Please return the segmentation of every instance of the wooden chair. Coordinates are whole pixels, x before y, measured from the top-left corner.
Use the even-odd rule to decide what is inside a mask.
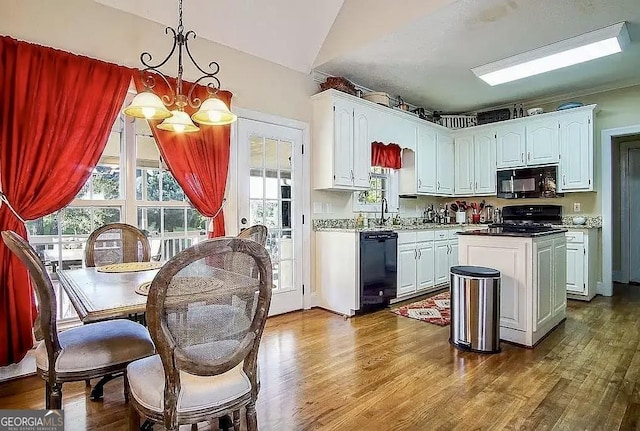
[[[42,262],[32,247],[21,237],[13,231],[3,231],[1,235],[5,244],[27,267],[32,279],[39,307],[36,324],[37,332],[43,339],[37,347],[35,352],[37,372],[46,382],[46,396],[45,403],[47,409],[62,409],[62,384],[66,382],[87,380],[126,371],[127,366],[131,361],[155,354],[154,346],[148,331],[143,325],[126,320],[113,320],[85,325],[57,333],[56,296],[51,280]],[[125,383],[125,399],[128,396]]]
[[[266,226],[262,225],[254,225],[250,227],[241,231],[237,236],[239,238],[243,238],[250,239],[261,244],[263,247],[266,245],[267,233],[268,231]]]
[[[92,232],[89,236],[85,250],[85,263],[87,267],[101,266],[110,264],[132,262],[146,262],[150,261],[150,246],[149,241],[143,232],[134,226],[123,223],[112,223],[100,227]]]
[[[235,431],[240,429],[240,410],[245,407],[248,430],[257,430],[257,419],[255,405],[259,389],[257,370],[258,349],[271,301],[272,269],[268,254],[264,247],[251,240],[227,237],[208,240],[182,251],[164,265],[152,282],[147,303],[147,320],[151,336],[157,347],[158,355],[131,363],[128,368],[130,400],[130,430],[139,430],[141,416],[155,422],[163,422],[166,429],[177,430],[179,425],[191,424],[193,429],[197,423],[231,415]],[[230,271],[226,263],[212,266],[211,262],[227,262],[231,256],[235,267],[241,264],[250,269],[238,273]],[[254,266],[260,275],[256,278],[243,275],[252,272]]]

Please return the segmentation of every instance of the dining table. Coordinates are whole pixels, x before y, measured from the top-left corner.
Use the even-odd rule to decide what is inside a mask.
[[[120,318],[127,318],[133,315],[139,315],[145,313],[147,297],[136,292],[136,288],[144,283],[151,282],[160,269],[155,269],[132,272],[100,272],[94,266],[89,268],[62,270],[57,272],[60,284],[68,296],[80,319],[84,323],[90,323],[105,320]]]

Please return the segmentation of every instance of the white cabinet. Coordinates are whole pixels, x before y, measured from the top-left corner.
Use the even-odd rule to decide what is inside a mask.
[[[535,238],[465,235],[459,236],[460,254],[460,265],[474,265],[495,268],[501,272],[500,298],[500,339],[527,346],[533,346],[566,317],[566,292],[565,288],[566,268],[566,240],[563,233]]]
[[[572,230],[566,233],[566,254],[567,258],[566,267],[566,292],[569,298],[583,300],[590,300],[595,296],[596,290],[596,265],[592,263],[596,260],[596,229],[583,229],[581,230]]]
[[[416,277],[417,271],[417,254],[415,241],[412,243],[398,245],[398,261],[397,296],[400,297],[415,293],[417,289],[417,281]]]
[[[442,241],[435,241],[434,247],[435,259],[435,285],[441,284],[447,282],[449,277],[450,261],[450,245],[446,239]]]
[[[428,289],[434,286],[434,261],[435,257],[434,252],[434,241],[417,242],[416,245],[417,256],[416,265],[417,265],[416,278],[417,290],[423,290]]]
[[[451,136],[442,132],[441,128],[423,122],[417,123],[413,131],[415,135],[415,150],[404,149],[402,159],[402,168],[399,174],[399,195],[415,195],[417,194],[441,196],[451,196],[454,191],[454,142]]]
[[[347,96],[334,91],[328,91],[315,96],[313,100],[313,118],[314,124],[313,133],[314,183],[315,189],[364,190],[369,188],[369,179],[371,154],[370,119],[374,112],[371,108],[352,100]]]
[[[526,139],[525,126],[522,122],[514,125],[503,125],[497,128],[497,169],[508,168],[521,167],[525,166]]]
[[[496,195],[496,134],[494,130],[484,129],[471,134],[459,135],[455,137],[455,194],[462,196]]]
[[[551,164],[555,164],[559,162],[560,158],[559,139],[560,126],[557,118],[552,117],[538,120],[532,119],[526,123],[526,147],[527,151],[526,162],[527,166]]]
[[[561,157],[559,167],[559,191],[593,191],[593,109],[572,113],[568,113],[560,117],[560,151]]]
[[[449,135],[442,133],[438,133],[437,138],[437,194],[447,196],[453,195],[454,191],[454,172],[455,168],[454,141],[451,135]]]
[[[455,149],[455,195],[470,196],[474,193],[474,182],[475,178],[474,171],[474,137],[471,133],[470,135],[456,136],[454,143]]]

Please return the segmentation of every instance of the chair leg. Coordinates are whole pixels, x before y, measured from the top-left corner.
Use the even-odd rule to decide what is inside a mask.
[[[125,402],[129,402],[129,384],[128,380],[127,371],[125,370],[123,374],[124,394],[124,396]]]
[[[85,385],[86,387],[90,387],[91,385],[91,380],[89,379],[85,379]]]
[[[46,385],[46,409],[58,410],[62,408],[62,383],[55,383],[51,386],[48,382]]]
[[[255,404],[253,401],[246,405],[246,410],[247,430],[250,431],[256,431],[258,430],[257,423],[257,416],[255,408]]]
[[[129,412],[128,417],[129,431],[140,431],[141,427],[140,426],[140,416],[138,412],[134,406],[133,403],[129,403]]]
[[[235,410],[237,411],[233,411],[233,430],[236,431],[240,431],[240,410]]]
[[[192,425],[191,423],[191,431],[197,431],[198,427],[197,423],[193,423]]]

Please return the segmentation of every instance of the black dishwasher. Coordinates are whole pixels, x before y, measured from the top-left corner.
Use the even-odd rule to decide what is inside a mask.
[[[372,232],[360,232],[360,313],[387,306],[390,300],[396,297],[397,289],[397,233],[390,231],[376,231]]]

